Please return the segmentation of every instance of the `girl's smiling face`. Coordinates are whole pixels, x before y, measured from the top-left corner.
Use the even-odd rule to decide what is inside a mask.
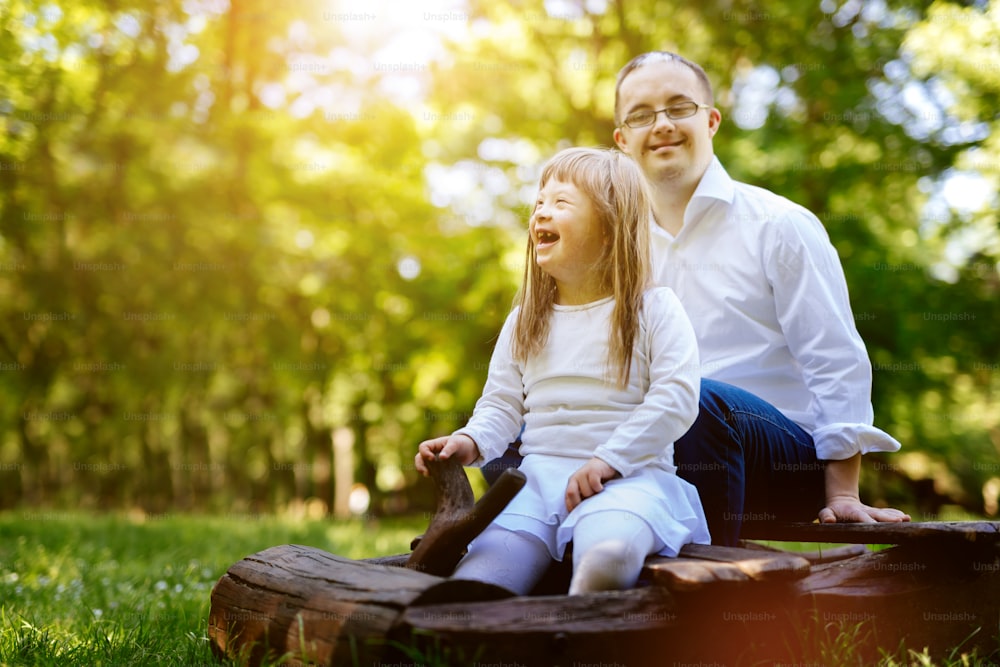
[[[538,266],[555,280],[558,290],[557,303],[567,305],[588,303],[607,296],[600,287],[601,279],[600,262],[605,258],[606,240],[597,212],[590,198],[574,184],[553,179],[546,182],[540,190],[529,224],[529,233],[535,249],[535,258]]]

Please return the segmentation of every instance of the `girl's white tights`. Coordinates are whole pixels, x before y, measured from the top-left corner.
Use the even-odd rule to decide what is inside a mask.
[[[532,535],[510,531],[491,523],[470,545],[467,555],[461,560],[452,576],[456,578],[480,581],[498,585],[520,595],[526,595],[542,577],[552,561],[550,553],[544,543]]]
[[[571,595],[601,590],[619,590],[633,587],[641,571],[645,558],[653,552],[656,540],[650,526],[635,513],[609,510],[583,516],[576,524],[573,535],[573,551],[574,567],[569,591]]]
[[[652,553],[656,540],[648,524],[634,513],[608,510],[582,517],[574,528],[573,543],[574,569],[569,594],[578,594],[591,591],[631,588],[636,582],[646,556]],[[492,524],[470,544],[469,552],[458,565],[453,577],[487,582],[506,588],[518,595],[526,595],[543,576],[551,561],[548,550],[541,540],[531,535],[510,531]]]

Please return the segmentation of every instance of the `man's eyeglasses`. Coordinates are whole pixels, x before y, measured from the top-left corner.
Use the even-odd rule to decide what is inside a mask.
[[[665,113],[669,119],[674,120],[684,119],[695,115],[700,108],[712,108],[708,105],[697,103],[693,101],[684,101],[659,110],[644,109],[635,111],[627,115],[623,121],[623,125],[633,129],[649,126],[653,124],[659,113]]]

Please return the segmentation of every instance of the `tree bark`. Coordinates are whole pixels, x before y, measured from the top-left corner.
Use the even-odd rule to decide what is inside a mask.
[[[506,469],[477,503],[462,465],[453,460],[433,460],[426,463],[435,485],[437,498],[436,512],[426,532],[415,545],[406,567],[441,576],[447,576],[451,574],[471,541],[485,529],[519,491],[524,486],[526,479],[523,473],[515,469]]]

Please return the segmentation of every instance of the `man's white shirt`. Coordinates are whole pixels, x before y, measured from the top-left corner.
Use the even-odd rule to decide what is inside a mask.
[[[842,266],[824,227],[810,211],[766,190],[732,180],[715,157],[687,206],[683,227],[675,238],[652,221],[654,276],[659,284],[671,288],[679,297],[696,331],[703,377],[733,384],[766,400],[813,435],[819,459],[841,460],[860,452],[899,450],[900,444],[888,434],[874,427],[871,400],[872,369],[867,352],[855,325]]]

